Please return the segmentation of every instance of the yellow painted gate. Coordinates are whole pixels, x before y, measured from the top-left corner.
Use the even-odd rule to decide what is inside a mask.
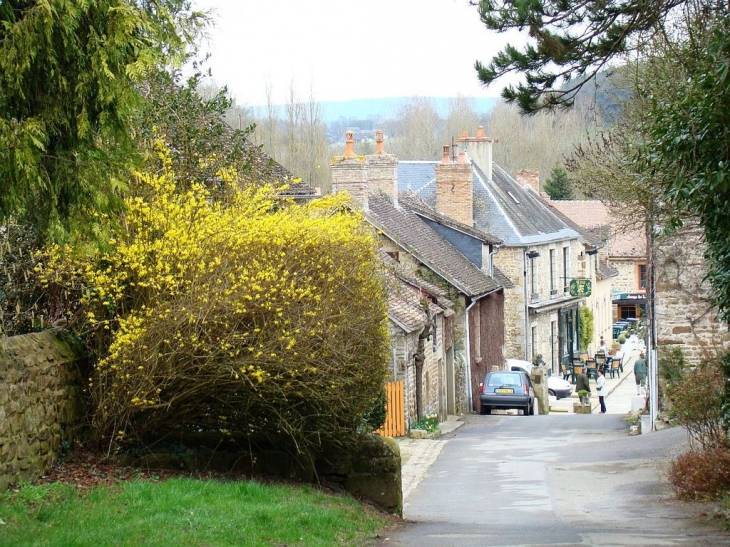
[[[387,382],[385,386],[387,399],[386,406],[386,419],[383,427],[375,432],[382,436],[392,436],[390,437],[404,436],[406,432],[404,400],[404,381]]]

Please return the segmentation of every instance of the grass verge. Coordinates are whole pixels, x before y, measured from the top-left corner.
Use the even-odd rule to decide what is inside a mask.
[[[336,545],[361,546],[373,545],[380,531],[389,524],[389,518],[347,496],[331,495],[308,486],[266,485],[252,481],[225,482],[184,478],[175,478],[162,481],[127,481],[108,486],[99,486],[87,491],[59,483],[26,486],[0,494],[0,547],[118,546],[190,547],[237,546],[329,546]]]

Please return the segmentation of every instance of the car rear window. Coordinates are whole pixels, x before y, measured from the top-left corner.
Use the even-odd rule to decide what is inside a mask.
[[[488,386],[498,386],[505,385],[520,386],[522,383],[519,374],[491,374],[488,379]]]

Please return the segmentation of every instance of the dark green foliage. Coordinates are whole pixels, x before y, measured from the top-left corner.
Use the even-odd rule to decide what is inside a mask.
[[[73,225],[91,232],[98,223],[95,213],[119,211],[122,204],[120,197],[130,168],[137,156],[131,128],[131,117],[140,103],[135,81],[139,81],[154,66],[181,56],[195,24],[184,18],[188,0],[165,0],[137,5],[133,0],[49,0],[45,2],[12,0],[0,3],[0,222],[14,216],[35,227],[40,236],[64,237]]]
[[[218,180],[217,173],[224,168],[235,168],[242,178],[251,173],[253,162],[260,154],[258,148],[248,142],[247,137],[254,127],[243,130],[233,130],[224,121],[225,114],[232,104],[225,88],[220,89],[207,98],[201,97],[198,91],[205,77],[198,72],[184,81],[180,71],[157,71],[147,79],[142,91],[147,104],[139,112],[137,124],[142,148],[154,150],[153,141],[162,138],[170,151],[170,155],[178,184],[202,183],[215,193]]]
[[[585,351],[593,338],[594,332],[594,318],[592,310],[586,306],[581,306],[579,309],[580,333],[580,340],[579,342],[581,351]]]
[[[665,199],[690,215],[698,217],[703,228],[707,246],[705,257],[709,266],[708,277],[712,284],[716,301],[725,319],[729,318],[730,308],[730,182],[730,23],[727,18],[705,22],[711,29],[703,35],[695,32],[694,41],[686,43],[679,53],[682,61],[676,61],[671,84],[666,84],[666,94],[660,95],[650,86],[641,89],[651,106],[646,123],[640,129],[648,136],[641,158],[643,167],[651,174],[669,173],[672,181],[664,187]]]
[[[683,354],[680,348],[674,347],[669,348],[661,347],[659,355],[659,376],[664,380],[671,382],[681,382],[687,372],[687,365]]]
[[[552,171],[550,177],[546,182],[544,189],[553,200],[571,200],[575,199],[575,194],[571,180],[569,178],[566,170],[560,166],[556,166]]]
[[[729,433],[730,427],[730,381],[725,382],[725,388],[721,398],[722,403],[721,414],[726,434]],[[730,379],[730,352],[728,352],[723,355],[721,362],[721,368],[724,378]]]
[[[671,8],[684,4],[684,0],[647,0],[570,2],[565,0],[481,0],[478,4],[480,18],[488,29],[503,32],[515,29],[526,31],[534,41],[520,49],[510,45],[496,55],[487,66],[478,61],[474,64],[479,78],[487,86],[508,73],[524,74],[525,81],[516,85],[509,85],[503,89],[502,96],[510,103],[516,102],[523,113],[534,113],[543,108],[566,107],[572,105],[576,94],[582,86],[610,61],[633,49],[637,43],[635,39],[639,33],[650,34],[659,31]]]
[[[384,389],[382,389],[378,397],[373,404],[373,405],[363,416],[363,429],[367,432],[378,431],[385,423],[387,415],[387,395]]]

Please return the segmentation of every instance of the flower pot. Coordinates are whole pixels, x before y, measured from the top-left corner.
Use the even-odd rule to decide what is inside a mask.
[[[577,414],[591,414],[591,405],[589,404],[578,403],[574,403],[573,408],[574,413]]]

